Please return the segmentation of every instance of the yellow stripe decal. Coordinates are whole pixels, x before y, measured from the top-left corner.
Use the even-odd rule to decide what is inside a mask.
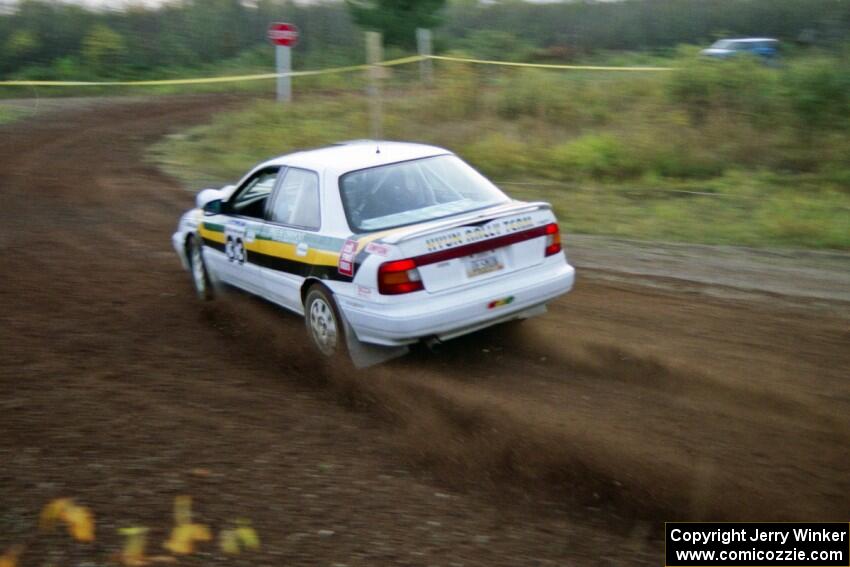
[[[203,238],[224,244],[226,241],[224,233],[219,231],[213,231],[206,229],[202,223],[199,227],[199,232],[202,237]]]
[[[256,251],[269,256],[286,259],[317,266],[337,266],[339,258],[339,253],[316,249],[311,247],[305,255],[298,255],[295,244],[279,242],[267,240],[258,240],[248,246],[248,250],[255,250],[254,245],[260,244]]]

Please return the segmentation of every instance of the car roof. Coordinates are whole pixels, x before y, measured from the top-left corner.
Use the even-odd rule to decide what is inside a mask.
[[[338,143],[326,147],[290,153],[265,162],[263,166],[283,165],[317,170],[329,170],[341,174],[351,171],[393,163],[453,153],[443,148],[424,144],[382,140],[353,140]]]
[[[738,42],[778,42],[778,39],[768,38],[730,38],[725,41]]]

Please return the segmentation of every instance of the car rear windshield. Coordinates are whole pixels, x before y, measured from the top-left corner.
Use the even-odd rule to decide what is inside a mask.
[[[366,232],[384,230],[436,219],[483,208],[509,201],[508,197],[484,177],[460,159],[451,154],[379,166],[347,173],[340,178],[340,191],[347,219],[354,232]]]

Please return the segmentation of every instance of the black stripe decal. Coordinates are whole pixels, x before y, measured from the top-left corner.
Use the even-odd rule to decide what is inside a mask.
[[[351,282],[353,278],[339,273],[337,266],[316,265],[264,254],[254,251],[246,251],[246,261],[253,264],[269,269],[303,277],[313,277],[324,280]],[[225,253],[225,244],[204,238],[204,245]]]
[[[325,280],[329,280],[350,282],[354,279],[349,276],[345,276],[339,273],[337,266],[316,265],[289,259],[268,255],[253,251],[247,252],[247,261],[262,267],[273,270],[304,277],[313,277]]]
[[[225,244],[207,238],[203,238],[203,243],[204,245],[222,252],[225,252]]]

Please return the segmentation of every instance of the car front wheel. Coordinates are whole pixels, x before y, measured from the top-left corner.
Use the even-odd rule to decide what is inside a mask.
[[[204,261],[202,251],[202,245],[200,241],[197,237],[190,237],[189,248],[189,259],[193,285],[197,295],[202,300],[209,300],[213,299],[213,290],[211,284],[211,280]]]

